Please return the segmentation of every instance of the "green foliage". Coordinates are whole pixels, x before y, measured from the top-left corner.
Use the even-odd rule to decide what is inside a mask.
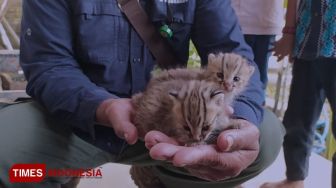
[[[190,42],[189,53],[188,67],[192,68],[199,67],[201,66],[200,59],[200,58],[194,45],[192,42]]]
[[[326,143],[326,150],[325,157],[330,160],[332,160],[333,155],[336,153],[336,141],[333,135],[332,134],[331,128],[332,124],[330,127],[330,129],[328,135],[328,137]],[[329,118],[332,119],[332,117]]]
[[[192,42],[190,42],[189,53],[189,57],[187,67],[190,68],[197,68],[201,67],[201,63],[200,63],[201,61],[196,49]],[[162,70],[156,66],[152,72],[153,75],[159,74]]]
[[[284,8],[287,8],[288,2],[288,0],[285,0],[284,3]]]

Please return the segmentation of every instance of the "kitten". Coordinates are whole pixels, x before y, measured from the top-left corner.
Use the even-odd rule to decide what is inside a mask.
[[[217,84],[209,82],[193,80],[189,81],[183,80],[170,80],[148,87],[145,92],[136,95],[132,97],[132,102],[135,112],[133,122],[137,127],[139,135],[142,139],[146,133],[152,130],[157,130],[162,132],[169,136],[174,138],[181,144],[191,145],[197,143],[206,143],[207,141],[213,139],[211,134],[217,130],[226,129],[228,124],[228,116],[225,111],[225,102],[224,104],[225,95],[223,91]]]
[[[225,95],[222,89],[215,83],[203,81],[195,80],[175,79],[171,80],[167,79],[159,84],[152,84],[142,93],[132,96],[132,102],[135,112],[133,122],[137,127],[140,138],[144,137],[146,133],[152,130],[157,130],[162,132],[169,136],[174,138],[182,145],[186,145],[211,144],[215,143],[218,133],[227,128],[229,119],[225,111],[224,101]],[[139,188],[151,188],[164,187],[153,170],[154,166],[137,166],[133,165],[130,170],[131,177]]]
[[[232,53],[221,53],[217,54],[209,54],[208,59],[208,65],[203,75],[203,79],[214,82],[219,83],[225,92],[226,96],[225,101],[227,102],[225,103],[230,105],[236,96],[240,94],[245,88],[248,83],[249,79],[253,73],[255,69],[253,65],[249,65],[246,59],[239,55]]]

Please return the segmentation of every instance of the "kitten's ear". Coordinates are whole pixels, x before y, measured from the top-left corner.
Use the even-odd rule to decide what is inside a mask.
[[[170,98],[174,100],[178,100],[178,91],[176,90],[170,90],[172,91],[168,91],[170,92],[168,93]]]
[[[252,65],[248,65],[249,72],[249,76],[250,76],[254,73],[255,69],[256,68]]]
[[[215,61],[217,57],[216,56],[215,54],[211,53],[208,55],[208,63],[211,63]]]
[[[210,98],[213,102],[214,100],[216,104],[219,105],[223,104],[225,100],[225,95],[223,90],[217,90],[213,91],[210,95]]]

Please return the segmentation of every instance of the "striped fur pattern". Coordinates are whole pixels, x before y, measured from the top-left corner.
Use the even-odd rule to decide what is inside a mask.
[[[224,130],[228,123],[228,117],[225,111],[225,105],[224,101],[225,95],[223,90],[217,84],[205,81],[191,80],[192,81],[180,80],[174,80],[170,81],[167,81],[160,84],[154,85],[147,89],[144,93],[136,95],[132,99],[133,105],[135,109],[134,123],[137,126],[140,137],[142,137],[151,130],[158,130],[174,138],[182,144],[205,143],[207,139],[212,137],[210,134],[216,130]]]

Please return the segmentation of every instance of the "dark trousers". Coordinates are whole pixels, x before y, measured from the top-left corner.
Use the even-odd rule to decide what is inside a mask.
[[[332,110],[332,126],[333,134],[336,135],[335,115],[336,105],[336,59],[331,59],[324,58],[310,61],[304,60],[296,60],[293,67],[293,76],[287,110],[286,111],[283,122],[286,129],[286,133],[284,141],[284,151],[287,170],[286,175],[289,180],[302,180],[307,176],[309,164],[309,159],[314,137],[314,127],[320,115],[325,99],[328,99]],[[332,179],[336,182],[336,177],[335,166]],[[334,166],[336,161],[334,155]]]
[[[260,72],[260,79],[263,85],[263,89],[266,89],[268,80],[267,72],[268,66],[268,60],[271,54],[270,49],[270,48],[272,44],[275,40],[275,35],[244,35],[246,43],[252,48],[254,55],[254,60],[256,63]]]

